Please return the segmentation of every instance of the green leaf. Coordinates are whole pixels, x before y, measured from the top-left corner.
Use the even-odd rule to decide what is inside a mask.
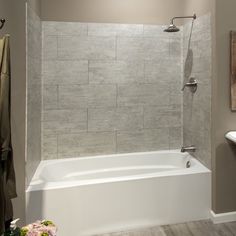
[[[28,229],[22,228],[20,231],[20,236],[26,236],[27,232],[28,234]]]
[[[49,236],[49,234],[47,233],[42,233],[41,236]]]
[[[48,220],[49,221],[44,221],[40,224],[47,226],[52,225],[54,226],[53,222]]]

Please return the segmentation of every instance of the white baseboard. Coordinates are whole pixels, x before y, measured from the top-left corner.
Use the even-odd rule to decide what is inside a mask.
[[[236,211],[234,212],[229,212],[227,213],[215,214],[211,209],[210,213],[210,217],[213,223],[215,224],[224,223],[236,221]]]

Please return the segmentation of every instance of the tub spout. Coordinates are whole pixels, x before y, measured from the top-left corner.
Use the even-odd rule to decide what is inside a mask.
[[[187,152],[195,152],[196,151],[196,147],[193,145],[190,146],[182,147],[181,150],[182,153]]]

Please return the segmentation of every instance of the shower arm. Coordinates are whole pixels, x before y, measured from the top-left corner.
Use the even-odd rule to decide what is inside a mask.
[[[182,19],[191,18],[195,20],[196,18],[196,14],[195,14],[192,16],[177,17],[173,17],[171,21],[171,24],[174,25],[174,20],[177,19]]]

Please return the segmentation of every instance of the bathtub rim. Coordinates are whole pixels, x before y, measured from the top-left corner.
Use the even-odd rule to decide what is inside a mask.
[[[30,183],[27,187],[26,192],[30,192],[47,190],[62,189],[90,185],[111,183],[114,182],[130,181],[147,179],[156,178],[161,178],[173,176],[187,175],[198,174],[202,173],[209,174],[212,172],[198,160],[189,153],[190,161],[195,164],[189,168],[185,168],[178,170],[173,170],[161,172],[146,174],[130,176],[113,177],[88,180],[61,181],[55,182],[42,182],[42,184],[38,184],[32,183],[35,181],[35,177],[38,176],[41,171],[46,165],[55,163],[62,163],[70,161],[78,160],[78,157],[70,158],[59,159],[49,160],[42,160],[39,165]],[[117,156],[125,157],[126,156],[132,156],[136,154],[142,156],[140,155],[167,154],[184,154],[178,150],[165,150],[161,151],[141,152],[131,153],[113,154],[93,156],[79,157],[79,160],[90,160],[102,158],[117,158]]]

